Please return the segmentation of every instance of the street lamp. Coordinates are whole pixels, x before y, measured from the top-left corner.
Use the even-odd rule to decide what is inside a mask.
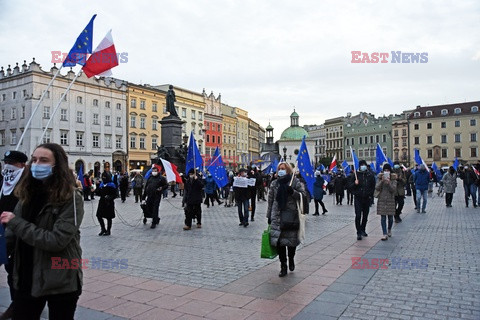
[[[287,156],[286,154],[287,150],[286,146],[284,146],[283,149],[284,157],[283,157],[285,162],[286,162]]]

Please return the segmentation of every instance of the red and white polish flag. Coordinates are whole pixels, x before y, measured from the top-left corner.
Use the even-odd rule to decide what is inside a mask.
[[[111,36],[111,29],[100,43],[82,68],[84,72],[87,76],[89,78],[96,75],[105,76],[111,76],[111,69],[119,64],[118,59],[113,41],[112,34]]]

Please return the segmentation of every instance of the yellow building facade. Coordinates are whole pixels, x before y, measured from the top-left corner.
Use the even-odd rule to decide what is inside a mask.
[[[249,163],[249,152],[248,148],[249,136],[249,124],[248,111],[237,107],[235,107],[235,112],[237,119],[237,155],[239,159],[238,163],[240,167],[246,167]]]
[[[237,116],[236,118],[235,108],[224,104],[222,104],[222,109],[221,107],[222,115],[223,130],[222,159],[228,169],[234,169],[237,165],[238,160],[237,155],[236,141],[237,137]]]

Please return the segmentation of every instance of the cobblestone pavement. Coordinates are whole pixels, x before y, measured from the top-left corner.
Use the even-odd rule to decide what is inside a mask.
[[[162,200],[160,212],[161,222],[157,229],[150,229],[150,224],[143,225],[140,209],[131,196],[125,203],[116,200],[117,214],[110,237],[98,237],[99,228],[95,216],[97,200],[85,203],[86,213],[81,227],[83,258],[128,259],[128,269],[93,268],[91,264],[84,274],[84,291],[80,299],[76,319],[348,319],[430,319],[480,319],[480,240],[479,235],[480,209],[464,208],[463,191],[457,188],[452,209],[444,206],[444,198],[429,198],[426,215],[414,213],[412,199],[407,196],[404,222],[394,226],[392,239],[379,242],[381,233],[380,223],[373,206],[367,228],[370,237],[358,242],[355,237],[353,205],[333,206],[333,196],[326,196],[325,200],[329,213],[323,216],[307,216],[306,243],[298,248],[296,270],[284,278],[278,278],[279,259],[267,260],[259,258],[261,232],[267,227],[265,216],[266,202],[259,201],[255,221],[246,228],[238,226],[237,209],[217,205],[209,208],[203,205],[202,228],[183,231],[183,211],[178,197]],[[353,257],[389,259],[388,269],[351,269]],[[398,259],[428,259],[428,268],[398,269]],[[6,309],[9,298],[3,269],[0,273],[0,311]]]

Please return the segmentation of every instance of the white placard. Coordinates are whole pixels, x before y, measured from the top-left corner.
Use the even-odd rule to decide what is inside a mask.
[[[234,177],[233,187],[243,188],[247,188],[248,186],[249,179],[244,177]]]
[[[255,186],[256,180],[256,178],[252,178],[248,179],[248,186]]]

